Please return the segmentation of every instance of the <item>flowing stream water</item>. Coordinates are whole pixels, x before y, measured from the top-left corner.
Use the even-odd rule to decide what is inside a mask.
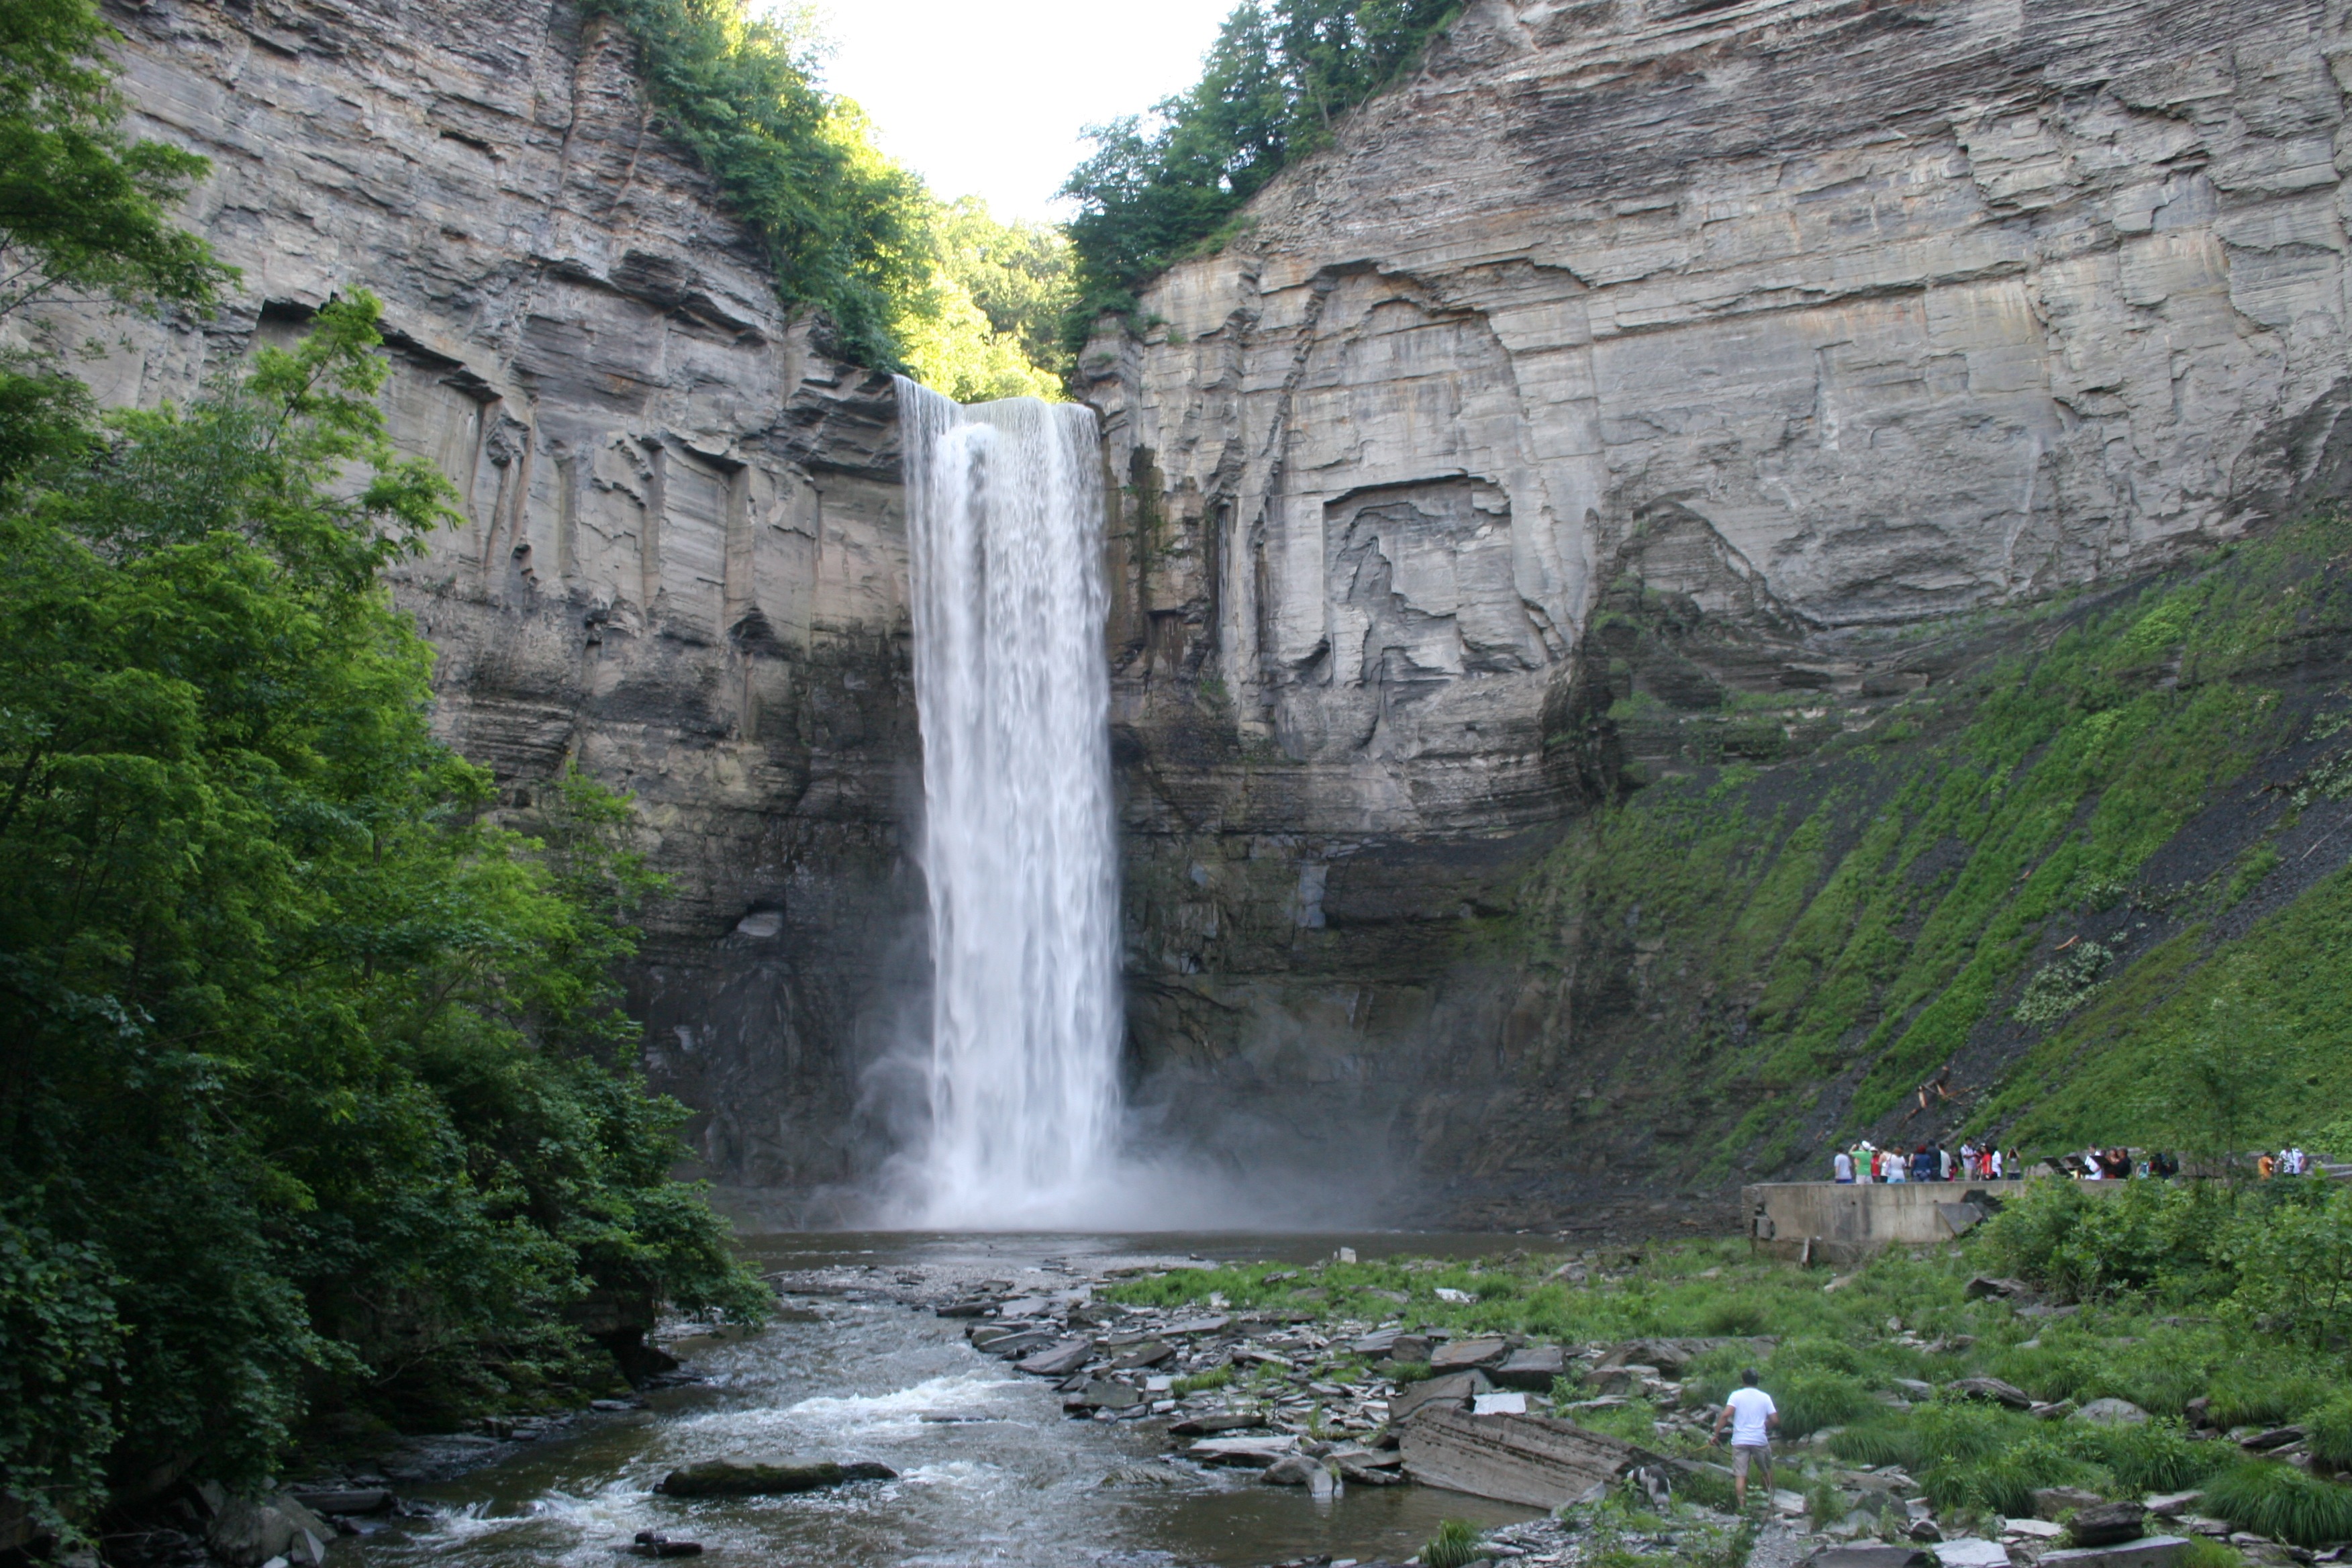
[[[916,1162],[914,1211],[927,1226],[997,1227],[1068,1223],[1102,1212],[1116,1154],[1120,1007],[1117,868],[1108,755],[1108,674],[1103,639],[1108,601],[1101,569],[1104,497],[1096,417],[1089,408],[1023,398],[963,406],[902,378],[898,383],[910,552],[915,681],[924,754],[925,819],[922,844],[933,968],[928,1141]]]
[[[1416,1235],[1315,1237],[927,1236],[893,1233],[750,1237],[747,1244],[762,1269],[863,1268],[882,1286],[876,1298],[819,1300],[770,1327],[672,1342],[704,1381],[652,1394],[643,1410],[593,1418],[567,1435],[507,1447],[500,1460],[453,1480],[400,1490],[436,1516],[391,1521],[335,1546],[335,1560],[364,1568],[536,1568],[550,1564],[609,1567],[639,1530],[702,1542],[716,1564],[1048,1568],[1238,1568],[1316,1555],[1402,1563],[1450,1516],[1489,1526],[1535,1516],[1535,1510],[1422,1487],[1351,1488],[1319,1502],[1302,1489],[1263,1485],[1253,1471],[1207,1470],[1171,1461],[1163,1422],[1068,1419],[1049,1381],[1020,1374],[969,1347],[961,1322],[881,1298],[903,1268],[1055,1283],[1072,1269],[1137,1255],[1308,1260],[1345,1242],[1364,1256],[1491,1254],[1514,1238]],[[701,1460],[803,1462],[878,1460],[900,1478],[796,1496],[733,1500],[671,1500],[650,1489],[672,1468]]]

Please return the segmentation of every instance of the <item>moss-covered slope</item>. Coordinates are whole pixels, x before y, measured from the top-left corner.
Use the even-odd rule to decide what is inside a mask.
[[[1517,1135],[1581,1163],[1707,1185],[1747,1173],[1812,1173],[1832,1138],[1863,1131],[1907,1139],[1975,1129],[2047,1149],[2087,1140],[2193,1142],[2212,1131],[2211,1071],[2221,1057],[2244,1092],[2233,1137],[2307,1137],[2337,1114],[2352,1079],[2352,973],[2340,960],[2352,923],[2352,525],[2330,517],[2290,527],[2152,581],[1960,625],[1811,643],[1821,685],[1796,661],[1756,658],[1758,617],[1719,622],[1628,579],[1609,596],[1592,634],[1608,661],[1601,742],[1616,752],[1627,791],[1579,825],[1524,885],[1518,910],[1465,938],[1465,959],[1512,951],[1558,990],[1553,1045],[1522,1062]],[[1748,677],[1770,668],[1780,690]]]

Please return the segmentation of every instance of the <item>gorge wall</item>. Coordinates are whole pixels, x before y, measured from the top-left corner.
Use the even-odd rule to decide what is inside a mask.
[[[1112,554],[1115,753],[1123,797],[1131,1086],[1150,1135],[1244,1172],[1289,1166],[1400,1219],[1529,1226],[1786,1167],[1826,1127],[1893,1115],[1876,1079],[1981,1058],[1987,1084],[2031,1042],[1995,1020],[2056,926],[2018,925],[1953,1057],[1889,1045],[1956,982],[1877,977],[1832,1018],[1771,988],[1802,923],[1879,823],[1926,836],[1894,859],[1887,930],[1932,947],[1932,900],[1992,871],[1976,839],[1900,805],[2021,650],[2125,604],[2153,572],[2346,490],[2345,87],[2352,0],[1476,0],[1417,71],[1261,196],[1224,249],[1176,267],[1081,363],[1119,494]],[[687,1100],[711,1173],[803,1198],[855,1176],[885,1147],[873,1082],[924,984],[908,826],[919,790],[891,390],[778,310],[755,244],[647,113],[625,37],[561,0],[115,0],[137,129],[213,159],[188,217],[245,276],[217,319],[129,324],[89,374],[110,400],[177,396],[351,287],[384,298],[395,438],[451,476],[467,517],[395,585],[438,648],[439,722],[519,805],[569,761],[637,794],[655,865],[674,878],[633,984],[656,1082]],[[2335,689],[2344,638],[2303,627],[2285,713]],[[1684,878],[1735,816],[1727,882]],[[2103,932],[2121,959],[2168,934],[2165,917]],[[1647,811],[1700,826],[1645,840],[1613,827]],[[2150,689],[2193,688],[2177,650],[2151,664]]]
[[[116,4],[134,132],[197,150],[214,165],[185,216],[244,276],[214,320],[110,324],[120,342],[84,373],[105,399],[150,402],[191,392],[261,341],[291,334],[336,291],[365,287],[382,298],[394,373],[385,401],[394,440],[451,478],[465,521],[398,571],[394,592],[437,647],[438,725],[463,752],[492,768],[510,805],[572,763],[638,797],[646,848],[675,892],[646,912],[648,941],[631,992],[647,1021],[652,1077],[698,1110],[692,1132],[714,1173],[746,1184],[808,1191],[847,1175],[860,1143],[857,1063],[921,956],[904,939],[918,899],[903,855],[916,759],[892,391],[887,376],[838,363],[779,307],[760,249],[685,154],[654,130],[626,35],[561,0],[278,0]]]
[[[1667,1005],[1701,978],[1640,923],[1602,939],[1596,910],[1542,903],[1569,824],[1629,789],[1744,759],[1803,776],[1809,756],[1991,653],[1982,616],[2083,585],[2120,583],[2345,488],[2345,79],[2352,6],[2326,0],[1475,0],[1412,79],[1353,114],[1328,150],[1283,174],[1222,250],[1176,266],[1143,296],[1143,330],[1098,336],[1081,365],[1125,488],[1118,690],[1128,810],[1132,1031],[1144,1096],[1190,1130],[1350,1173],[1423,1173],[1488,1222],[1537,1223],[1607,1192],[1722,1180],[1717,1145],[1684,1141],[1738,1121],[1685,1073],[1643,1070],[1699,1038],[1746,1030],[1739,1007]]]

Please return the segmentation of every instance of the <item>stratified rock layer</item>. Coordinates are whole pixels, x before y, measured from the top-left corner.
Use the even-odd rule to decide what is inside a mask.
[[[2343,132],[2352,9],[2338,0],[1475,0],[1420,69],[1255,202],[1242,237],[1146,290],[1142,334],[1098,337],[1082,364],[1126,489],[1119,697],[1128,800],[1132,1018],[1145,1091],[1194,1127],[1238,1107],[1235,1147],[1307,1140],[1326,1164],[1384,1128],[1373,1165],[1506,1180],[1567,1161],[1531,1130],[1497,1141],[1481,1097],[1527,1056],[1577,1049],[1563,988],[1526,973],[1482,930],[1559,824],[1617,784],[1630,735],[1600,719],[1611,701],[1713,712],[1759,691],[1888,698],[1936,678],[1898,628],[2140,571],[2347,487]],[[1633,670],[1612,642],[1648,606],[1690,631],[1677,658]],[[1800,739],[1775,719],[1759,756]]]
[[[438,648],[438,724],[520,803],[570,762],[638,796],[655,863],[676,893],[649,912],[649,942],[635,984],[656,1079],[701,1110],[697,1129],[712,1170],[735,1181],[809,1190],[850,1170],[861,1030],[922,966],[909,946],[902,830],[915,752],[891,389],[886,377],[834,363],[778,305],[759,248],[683,153],[653,130],[626,35],[556,0],[291,0],[247,6],[163,3],[116,7],[136,132],[195,149],[214,163],[187,216],[244,277],[219,319],[128,331],[124,347],[89,374],[110,401],[184,395],[259,341],[286,338],[334,293],[364,287],[381,296],[396,371],[385,402],[396,441],[440,466],[459,489],[465,521],[400,574],[395,591]]]

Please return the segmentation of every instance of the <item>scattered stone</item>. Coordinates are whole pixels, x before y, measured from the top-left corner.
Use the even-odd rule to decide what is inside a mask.
[[[1189,1458],[1205,1464],[1265,1469],[1297,1448],[1297,1438],[1293,1435],[1262,1437],[1214,1437],[1194,1442],[1187,1451]]]
[[[1556,1509],[1623,1476],[1636,1465],[1640,1452],[1621,1440],[1559,1419],[1522,1415],[1471,1415],[1454,1409],[1432,1406],[1420,1409],[1401,1429],[1401,1453],[1408,1475],[1424,1484],[1534,1507]]]
[[[935,1308],[935,1316],[954,1319],[960,1318],[975,1319],[983,1316],[994,1303],[983,1299],[973,1299],[950,1302]]]
[[[1069,1375],[1088,1361],[1095,1352],[1091,1340],[1079,1338],[1061,1341],[1025,1357],[1015,1363],[1016,1370],[1039,1376],[1058,1377]]]
[[[1264,1418],[1255,1414],[1206,1414],[1188,1417],[1171,1424],[1168,1429],[1171,1435],[1182,1436],[1206,1436],[1265,1425]]]
[[[1822,1547],[1803,1560],[1803,1568],[1936,1568],[1937,1558],[1920,1547],[1896,1544],[1854,1543]]]
[[[1162,1331],[1170,1336],[1190,1337],[1224,1332],[1231,1325],[1231,1320],[1223,1316],[1208,1316],[1182,1320],[1170,1325]]]
[[[1399,1336],[1399,1330],[1386,1329],[1360,1337],[1353,1342],[1351,1349],[1354,1353],[1371,1358],[1386,1357],[1391,1353]]]
[[[1139,1370],[1158,1365],[1174,1355],[1173,1348],[1163,1342],[1151,1341],[1138,1345],[1115,1360],[1111,1364],[1113,1371]]]
[[[2054,1541],[2063,1533],[2063,1527],[2053,1522],[2038,1519],[2009,1518],[2004,1522],[2004,1535],[2039,1541]]]
[[[2146,1511],[2142,1504],[2133,1501],[2101,1502],[2078,1509],[2068,1523],[2068,1536],[2074,1545],[2084,1547],[2114,1545],[2139,1539],[2144,1533]]]
[[[2052,1421],[2067,1419],[2077,1413],[2077,1406],[2072,1399],[2047,1403],[2037,1403],[2030,1407],[2029,1414],[2040,1420]]]
[[[2146,1506],[2148,1512],[2161,1519],[2176,1519],[2189,1512],[2202,1500],[2201,1490],[2189,1490],[2171,1494],[2152,1495],[2146,1500]]]
[[[2036,1517],[2047,1521],[2055,1521],[2065,1515],[2097,1506],[2105,1500],[2100,1494],[2081,1489],[2060,1487],[2036,1489],[2032,1494]]]
[[[1942,1568],[2010,1568],[2007,1550],[1996,1542],[1970,1536],[1937,1543],[1932,1550]]]
[[[2016,1308],[2016,1316],[2021,1319],[2037,1320],[2053,1320],[2073,1316],[2080,1310],[2079,1305],[2054,1306],[2046,1304],[2036,1303]]]
[[[1492,1385],[1482,1373],[1475,1370],[1439,1377],[1433,1377],[1406,1385],[1390,1403],[1390,1417],[1392,1423],[1401,1423],[1424,1408],[1464,1409],[1475,1395],[1492,1391]]]
[[[1709,1337],[1648,1338],[1626,1342],[1612,1348],[1597,1364],[1596,1370],[1624,1366],[1641,1366],[1669,1378],[1679,1377],[1694,1360],[1725,1347],[1737,1346],[1752,1352],[1760,1359],[1769,1355],[1778,1342],[1771,1336],[1748,1338]]]
[[[1932,1384],[1920,1380],[1899,1378],[1892,1380],[1891,1386],[1907,1398],[1916,1402],[1923,1402],[1932,1399],[1936,1391]]]
[[[1144,1394],[1130,1385],[1114,1381],[1097,1380],[1088,1382],[1083,1390],[1067,1397],[1065,1402],[1066,1409],[1084,1409],[1089,1411],[1119,1411],[1131,1409],[1144,1402]]]
[[[2145,1424],[2151,1418],[2146,1410],[2131,1402],[2121,1398],[2108,1397],[2095,1400],[2077,1410],[2071,1418],[2096,1426],[2110,1426]]]
[[[1399,1363],[1427,1363],[1430,1359],[1434,1342],[1429,1335],[1399,1333],[1392,1339],[1389,1353],[1391,1360]]]
[[[1946,1392],[1968,1397],[1990,1400],[2019,1411],[2029,1411],[2036,1402],[2022,1390],[2002,1380],[1988,1376],[1974,1376],[1953,1381],[1946,1385]]]
[[[1453,1372],[1500,1363],[1509,1352],[1507,1342],[1499,1337],[1482,1337],[1451,1342],[1434,1350],[1428,1360],[1433,1372],[1442,1373]]]
[[[1650,1384],[1659,1380],[1662,1372],[1656,1366],[1638,1363],[1622,1363],[1614,1365],[1604,1365],[1588,1375],[1588,1385],[1603,1394],[1627,1395],[1639,1394]]]
[[[2046,1552],[2040,1560],[2040,1568],[2173,1568],[2185,1558],[2191,1545],[2188,1538],[2159,1535],[2113,1545],[2068,1549]]]
[[[1402,1484],[1404,1479],[1402,1469],[1402,1458],[1400,1452],[1351,1447],[1336,1451],[1328,1458],[1338,1467],[1341,1475],[1349,1480],[1368,1485],[1383,1486]]]
[[[984,1353],[1004,1360],[1014,1360],[1058,1342],[1056,1335],[1042,1331],[1029,1330],[986,1339],[975,1339],[975,1346]]]
[[[2032,1287],[2022,1280],[2003,1277],[1977,1276],[1969,1280],[1963,1289],[1967,1300],[1992,1298],[2006,1300],[2032,1300],[2035,1294]]]
[[[1477,1394],[1473,1397],[1472,1414],[1478,1415],[1524,1415],[1528,1413],[1528,1396],[1526,1393],[1514,1391]]]
[[[290,1495],[257,1501],[230,1495],[216,1483],[206,1482],[197,1489],[210,1515],[205,1540],[217,1556],[236,1568],[253,1568],[277,1557],[315,1567],[325,1559],[324,1541],[335,1532],[325,1521]]]
[[[1469,1304],[1476,1299],[1473,1293],[1456,1289],[1442,1287],[1436,1287],[1433,1293],[1440,1300],[1454,1304]]]
[[[1565,1373],[1566,1359],[1562,1348],[1557,1345],[1536,1345],[1513,1351],[1498,1364],[1489,1370],[1489,1375],[1498,1385],[1539,1393],[1549,1391],[1555,1380]]]
[[[737,1497],[801,1493],[857,1481],[896,1479],[898,1472],[876,1462],[854,1462],[846,1465],[830,1462],[798,1466],[744,1464],[711,1460],[674,1470],[653,1489],[674,1497]]]

